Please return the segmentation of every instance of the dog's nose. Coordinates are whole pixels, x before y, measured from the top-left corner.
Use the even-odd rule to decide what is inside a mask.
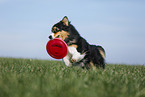
[[[50,34],[49,39],[52,39],[52,36]]]

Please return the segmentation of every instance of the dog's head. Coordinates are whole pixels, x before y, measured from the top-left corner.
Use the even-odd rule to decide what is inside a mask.
[[[52,32],[52,33],[49,37],[50,39],[59,38],[63,40],[66,40],[64,39],[68,38],[69,34],[70,36],[69,31],[69,27],[70,23],[66,15],[62,20],[53,26],[51,30]]]

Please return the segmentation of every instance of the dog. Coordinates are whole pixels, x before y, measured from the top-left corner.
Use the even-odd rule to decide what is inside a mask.
[[[68,47],[68,51],[67,55],[63,58],[63,62],[64,62],[66,66],[81,66],[83,68],[90,69],[91,67],[96,68],[96,67],[100,67],[104,69],[105,67],[105,51],[101,46],[91,45],[82,37],[80,35],[73,25],[69,21],[67,16],[65,16],[61,21],[53,25],[52,29],[51,30],[52,34],[50,34],[49,39],[59,38],[66,42],[66,43]]]

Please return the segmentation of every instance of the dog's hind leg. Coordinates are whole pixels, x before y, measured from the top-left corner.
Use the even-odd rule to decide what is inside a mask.
[[[95,71],[96,73],[96,67],[91,61],[90,64],[94,72]]]

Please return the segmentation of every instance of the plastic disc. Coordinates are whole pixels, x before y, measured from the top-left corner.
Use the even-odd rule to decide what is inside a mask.
[[[46,49],[49,55],[54,58],[56,59],[60,59],[64,58],[67,54],[68,52],[68,48],[66,43],[62,40],[58,38],[54,38],[56,39],[50,40],[48,41],[46,47]]]

